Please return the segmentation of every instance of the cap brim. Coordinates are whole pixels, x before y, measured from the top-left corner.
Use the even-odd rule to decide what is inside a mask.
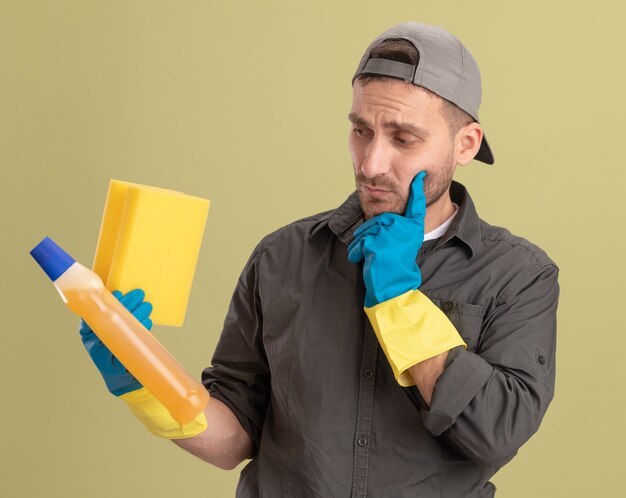
[[[494,164],[494,157],[485,135],[483,135],[481,145],[479,150],[474,159],[490,165]]]

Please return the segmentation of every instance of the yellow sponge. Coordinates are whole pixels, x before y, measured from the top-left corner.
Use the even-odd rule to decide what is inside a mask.
[[[151,318],[155,324],[175,326],[183,326],[184,319],[209,207],[211,201],[170,190],[111,179],[106,201],[94,260],[93,269],[101,278],[110,291],[118,289],[124,293],[136,288],[142,288],[146,294],[146,300],[155,306]]]

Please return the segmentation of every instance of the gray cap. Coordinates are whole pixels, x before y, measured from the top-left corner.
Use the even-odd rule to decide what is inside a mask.
[[[385,31],[370,43],[361,60],[351,83],[360,75],[375,74],[398,78],[427,89],[453,103],[473,117],[478,122],[478,111],[481,101],[481,78],[477,63],[465,46],[455,37],[441,28],[414,22],[409,22],[396,25]],[[385,39],[403,39],[412,43],[419,52],[419,61],[417,66],[392,60],[370,57],[372,47]],[[484,134],[481,145],[474,159],[489,164],[494,164],[494,158]]]

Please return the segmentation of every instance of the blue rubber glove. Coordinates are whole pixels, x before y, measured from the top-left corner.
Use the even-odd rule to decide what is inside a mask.
[[[358,263],[364,260],[363,275],[366,288],[365,307],[369,308],[417,288],[421,285],[421,272],[415,260],[424,238],[424,220],[426,212],[426,200],[422,182],[427,173],[423,171],[416,175],[411,184],[411,189],[404,216],[393,213],[382,213],[363,223],[354,233],[355,238],[348,248],[348,260],[353,263]]]
[[[116,396],[120,396],[126,393],[137,390],[144,386],[132,375],[101,341],[85,321],[81,319],[79,329],[82,341],[87,351],[99,370],[110,392]],[[124,295],[117,290],[112,293],[149,331],[153,325],[149,316],[152,311],[152,304],[148,302],[143,302],[145,295],[144,291],[140,289],[135,289]]]

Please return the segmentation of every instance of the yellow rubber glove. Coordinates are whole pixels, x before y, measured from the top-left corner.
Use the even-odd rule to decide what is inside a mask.
[[[416,384],[407,369],[424,360],[435,356],[458,346],[468,347],[454,326],[442,311],[419,290],[411,290],[397,297],[365,309],[380,344],[391,366],[397,382],[405,388]]]
[[[178,424],[165,407],[144,387],[141,388],[124,394],[118,397],[125,401],[133,413],[146,427],[151,433],[162,438],[173,439],[178,439],[190,437],[200,434],[207,428],[207,421],[203,411],[192,421],[183,425]]]

